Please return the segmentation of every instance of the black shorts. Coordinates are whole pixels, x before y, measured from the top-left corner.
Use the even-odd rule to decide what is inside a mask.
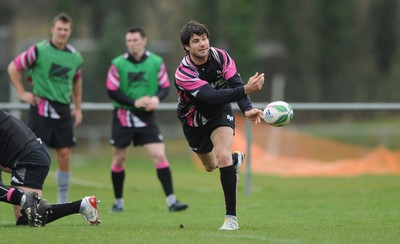
[[[18,187],[25,187],[42,190],[44,182],[48,174],[51,162],[50,156],[48,152],[47,148],[43,143],[37,146],[23,158],[16,162],[12,169],[11,180],[11,185]]]
[[[114,112],[114,116],[112,126],[112,133],[111,137],[110,144],[118,148],[124,148],[128,146],[132,142],[134,146],[142,146],[146,144],[153,143],[158,143],[163,142],[163,137],[159,128],[155,121],[150,122],[144,127],[123,127],[120,122],[118,118]]]
[[[183,131],[187,141],[192,150],[197,153],[202,154],[211,152],[214,146],[210,138],[211,134],[216,128],[224,126],[231,127],[234,131],[235,127],[235,122],[233,112],[231,109],[226,109],[213,118],[209,119],[206,124],[200,127],[192,127],[185,124],[183,126]]]
[[[39,116],[36,109],[30,108],[28,116],[28,122],[27,124],[34,133],[39,138],[49,147],[53,148],[57,148],[72,147],[76,145],[76,141],[74,136],[73,127],[73,120],[71,116],[64,118],[58,119],[54,119],[46,117]]]

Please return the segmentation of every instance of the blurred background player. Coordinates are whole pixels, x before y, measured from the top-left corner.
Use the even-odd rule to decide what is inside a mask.
[[[108,95],[112,100],[114,107],[113,115],[111,144],[113,147],[113,157],[111,165],[111,174],[114,192],[115,201],[111,211],[115,212],[122,211],[124,206],[123,199],[123,186],[125,175],[125,163],[128,152],[128,147],[132,141],[134,146],[143,146],[150,156],[155,166],[158,178],[161,183],[165,194],[168,207],[170,211],[180,211],[187,208],[188,204],[182,203],[178,201],[174,193],[170,165],[165,152],[165,146],[161,132],[155,120],[155,116],[154,112],[158,109],[160,101],[168,95],[170,83],[164,62],[162,58],[146,49],[147,39],[145,32],[142,28],[138,27],[129,28],[125,36],[126,45],[128,52],[113,59],[108,71],[107,82]]]
[[[210,46],[209,40],[210,34],[205,26],[195,21],[189,21],[182,29],[180,35],[181,43],[186,53],[175,74],[175,84],[178,92],[179,100],[177,111],[178,117],[182,124],[184,133],[189,145],[199,158],[207,171],[210,172],[219,167],[220,179],[225,199],[226,215],[221,230],[239,230],[236,214],[236,199],[238,180],[236,169],[243,163],[244,154],[240,152],[231,153],[235,126],[234,116],[230,102],[236,102],[245,117],[258,123],[264,118],[261,110],[253,108],[248,94],[259,91],[264,83],[264,74],[256,74],[249,79],[248,83],[244,85],[233,60],[226,51]]]
[[[50,157],[46,145],[20,120],[0,109],[0,169],[11,174],[11,185],[13,189],[18,188],[25,192],[33,192],[37,193],[38,202],[37,211],[40,216],[47,219],[47,223],[71,214],[80,213],[92,225],[96,225],[100,222],[98,217],[97,200],[95,196],[89,196],[77,201],[51,205],[46,200],[40,200],[44,182],[48,174],[51,163]],[[17,225],[32,225],[32,216],[24,214],[24,211],[21,212],[21,204],[15,204],[14,209]],[[13,192],[18,193],[18,191],[5,189],[10,202],[13,196]],[[13,200],[14,203],[18,203],[18,200]],[[46,221],[38,225],[46,224]]]
[[[83,63],[83,59],[78,51],[68,43],[69,38],[72,32],[73,21],[66,13],[61,13],[55,17],[51,25],[51,39],[42,41],[32,46],[26,51],[22,53],[14,60],[9,64],[8,71],[10,78],[21,101],[31,104],[28,116],[28,125],[43,142],[50,148],[55,148],[56,154],[56,160],[58,164],[57,178],[58,194],[58,202],[61,203],[68,201],[68,195],[70,179],[70,169],[71,147],[75,146],[75,140],[73,132],[73,126],[79,125],[82,120],[81,102],[82,96],[82,86],[81,67]],[[29,70],[33,88],[32,93],[25,90],[22,80],[21,73],[25,70]],[[74,104],[74,110],[71,112],[70,106],[71,102],[71,97]]]

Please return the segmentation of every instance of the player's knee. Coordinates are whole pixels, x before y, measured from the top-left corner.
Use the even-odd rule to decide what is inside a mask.
[[[125,162],[125,159],[117,158],[116,158],[112,161],[112,165],[115,166],[120,167],[124,166]]]
[[[152,152],[151,151],[150,156],[156,164],[156,162],[162,162],[167,161],[166,157],[164,152]]]
[[[211,172],[215,170],[217,168],[218,168],[217,164],[215,163],[203,163],[203,165],[205,169],[207,172]]]
[[[213,170],[217,168],[213,167],[215,168],[209,167],[205,167],[205,170],[208,172],[210,172],[215,171]]]
[[[231,163],[232,165],[232,155],[227,153],[221,153],[217,155],[218,165],[221,167],[225,167],[230,165]]]
[[[65,148],[57,150],[57,154],[56,152],[57,157],[57,161],[58,163],[63,165],[68,164],[69,164],[70,160],[70,156],[71,154],[69,148]]]
[[[112,165],[120,166],[124,165],[124,164],[126,160],[126,156],[124,155],[115,155],[113,158]]]

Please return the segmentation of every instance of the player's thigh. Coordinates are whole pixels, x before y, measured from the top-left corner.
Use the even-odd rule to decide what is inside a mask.
[[[217,128],[211,133],[211,137],[210,137],[216,151],[216,152],[222,150],[231,150],[233,141],[233,136],[234,132],[232,128],[227,126],[221,126]]]
[[[213,148],[213,145],[210,139],[210,136],[211,132],[207,127],[207,126],[196,127],[192,127],[185,125],[183,127],[183,131],[186,139],[189,145],[193,152],[200,154],[205,154],[211,152]]]
[[[27,155],[16,163],[12,169],[11,185],[17,187],[26,187],[39,190],[42,190],[44,182],[48,174],[51,162],[47,149],[44,145],[39,145]]]
[[[110,144],[115,147],[118,148],[124,148],[129,146],[135,135],[135,131],[133,128],[129,127],[123,127],[119,122],[114,120],[112,124],[112,128],[111,135]]]

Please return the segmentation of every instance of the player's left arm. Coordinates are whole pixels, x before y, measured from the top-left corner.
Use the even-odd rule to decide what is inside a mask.
[[[146,106],[146,111],[154,111],[158,109],[161,100],[162,100],[168,96],[169,92],[170,82],[167,72],[166,67],[164,63],[163,62],[158,73],[158,89],[157,93],[153,96],[151,96],[149,101],[147,105]]]
[[[83,116],[81,107],[82,99],[82,81],[81,70],[79,69],[76,74],[73,81],[73,87],[72,98],[74,105],[74,109],[72,112],[72,116],[74,116],[75,122],[74,121],[74,126],[76,126],[82,123]]]

